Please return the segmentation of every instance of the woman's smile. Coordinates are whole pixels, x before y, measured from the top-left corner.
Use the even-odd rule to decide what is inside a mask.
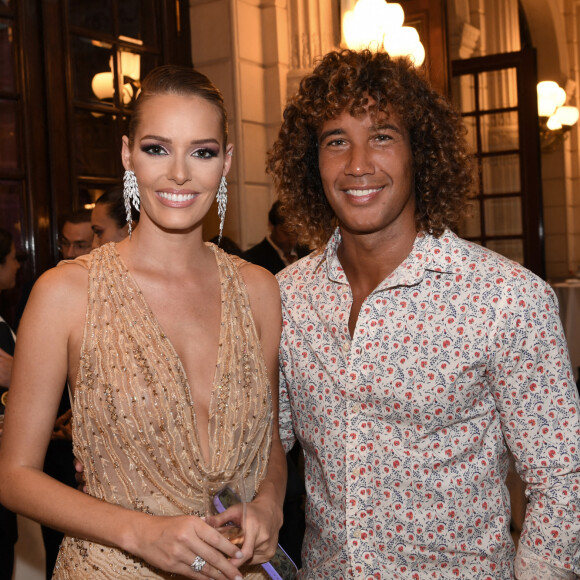
[[[171,207],[187,207],[192,204],[195,199],[199,196],[200,193],[189,190],[176,190],[166,189],[156,191],[156,195],[163,205]]]

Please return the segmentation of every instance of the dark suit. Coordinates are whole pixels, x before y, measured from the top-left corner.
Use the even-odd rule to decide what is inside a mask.
[[[303,507],[306,493],[304,482],[298,470],[298,460],[301,453],[301,446],[297,443],[287,455],[288,476],[286,494],[283,509],[284,522],[279,534],[279,543],[297,565],[301,568],[301,550],[305,529],[305,516]],[[247,261],[265,268],[275,274],[287,266],[268,239],[264,237],[263,241],[243,253],[241,257]]]
[[[4,506],[0,505],[0,578],[4,578],[8,579],[12,577],[14,562],[14,546],[17,540],[17,521],[16,514],[8,510]],[[13,356],[15,345],[11,330],[6,322],[0,319],[0,348]],[[0,390],[2,395],[8,390],[3,388]],[[4,413],[4,405],[1,403],[1,413]]]
[[[241,257],[247,261],[261,266],[267,269],[272,273],[275,274],[283,269],[286,265],[276,250],[268,240],[266,237],[261,242],[244,252],[243,252]]]

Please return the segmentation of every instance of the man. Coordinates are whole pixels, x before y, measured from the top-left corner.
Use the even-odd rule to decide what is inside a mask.
[[[72,438],[70,422],[71,415],[69,395],[67,386],[65,386],[58,412],[58,416],[45,459],[44,471],[56,479],[73,487],[78,486],[75,479],[74,458],[72,450]],[[91,252],[93,239],[93,231],[91,225],[91,211],[82,209],[66,215],[63,221],[59,238],[59,249],[63,259],[73,259]],[[63,534],[45,526],[41,526],[46,555],[46,578],[49,580],[52,576]]]
[[[320,249],[279,274],[284,320],[281,348],[281,437],[291,446],[295,434],[304,449],[307,499],[302,579],[324,578],[441,579],[511,579],[515,573],[519,580],[573,578],[580,573],[580,414],[577,394],[553,291],[531,272],[493,252],[458,238],[451,230],[463,216],[472,175],[460,117],[405,59],[392,60],[384,53],[342,51],[328,54],[304,80],[286,109],[283,126],[268,160],[289,224]],[[506,480],[509,447],[515,457],[517,470],[527,484],[529,505],[516,557],[509,530],[510,510]]]
[[[270,233],[259,243],[243,253],[242,257],[249,262],[260,265],[275,274],[288,265],[294,262],[298,257],[298,252],[296,246],[297,236],[293,231],[289,231],[286,227],[284,218],[280,212],[280,201],[275,201],[268,214],[268,218]]]
[[[78,257],[89,253],[92,249],[93,233],[91,226],[91,211],[82,209],[69,214],[64,218],[59,239],[59,248],[63,259],[74,259]]]

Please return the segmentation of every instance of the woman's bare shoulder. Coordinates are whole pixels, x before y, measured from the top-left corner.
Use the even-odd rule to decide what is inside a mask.
[[[280,297],[279,286],[274,275],[263,267],[247,262],[241,262],[239,270],[250,295],[250,298],[255,297],[259,299],[271,299],[275,304],[280,302]]]
[[[34,284],[30,297],[27,303],[27,308],[57,308],[62,314],[75,308],[75,304],[86,304],[88,284],[88,270],[71,261],[61,264],[43,273]]]
[[[281,304],[279,287],[276,278],[268,270],[253,264],[245,263],[240,266],[240,273],[247,288],[253,317],[256,323],[259,336],[267,342],[278,344],[281,327]]]

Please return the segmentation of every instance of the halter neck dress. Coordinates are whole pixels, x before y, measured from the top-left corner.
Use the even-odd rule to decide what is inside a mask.
[[[266,473],[272,434],[272,404],[265,363],[251,310],[247,290],[238,270],[243,261],[227,254],[212,244],[207,245],[215,254],[221,282],[221,324],[218,354],[209,412],[209,464],[205,463],[201,452],[191,388],[179,357],[117,251],[114,243],[109,243],[74,261],[89,271],[88,303],[78,374],[73,393],[73,440],[75,456],[83,463],[88,493],[96,498],[149,514],[166,516],[203,513],[202,484],[204,476],[241,471],[246,479],[246,491],[255,492]],[[65,535],[52,579],[96,579],[175,578],[118,549]],[[259,565],[241,569],[245,578],[267,578]]]

